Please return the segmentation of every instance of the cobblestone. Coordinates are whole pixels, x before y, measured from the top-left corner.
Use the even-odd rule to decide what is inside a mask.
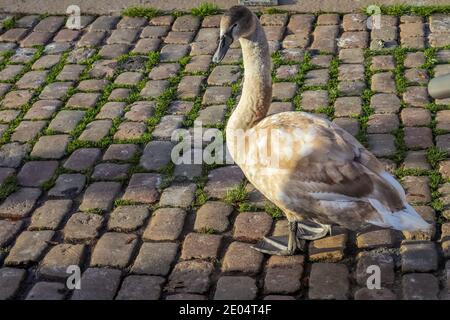
[[[144,232],[143,237],[144,240],[154,240],[161,241],[168,240],[166,241],[176,240],[179,236],[181,232],[183,227],[186,214],[184,210],[176,208],[162,208],[155,211],[151,219],[150,223]]]
[[[381,272],[381,285],[393,285],[395,278],[395,273],[394,269],[395,265],[394,258],[391,254],[387,253],[379,253],[375,251],[368,251],[366,252],[361,252],[358,256],[358,260],[356,272],[356,279],[359,285],[366,286],[367,280],[370,275],[367,271],[369,266],[374,265],[379,267]]]
[[[162,206],[168,206],[185,208],[189,207],[194,199],[194,196],[196,188],[196,184],[179,184],[167,187],[161,195],[159,204]]]
[[[169,277],[169,282],[165,289],[169,292],[194,293],[205,293],[208,289],[210,285],[210,276],[213,270],[213,265],[209,262],[193,260],[194,261],[185,261],[177,263]]]
[[[232,213],[233,209],[230,205],[220,202],[216,201],[209,201],[198,209],[195,222],[194,229],[197,231],[207,230],[211,229],[220,233],[226,231],[229,225],[228,216]]]
[[[402,276],[402,287],[403,299],[408,300],[437,300],[439,288],[438,280],[431,274],[426,274],[413,273]]]
[[[71,298],[73,300],[112,300],[114,297],[118,289],[120,284],[121,274],[120,270],[104,268],[88,268],[83,274],[80,281],[85,284],[80,290],[75,290]]]
[[[66,294],[66,288],[63,284],[54,282],[37,282],[33,287],[27,295],[25,300],[63,300]]]
[[[72,265],[81,265],[83,259],[85,254],[85,246],[80,244],[76,245],[68,244],[60,244],[51,248],[44,258],[39,268],[39,274],[51,278],[55,278],[64,279],[68,276],[66,272],[68,267]]]
[[[226,273],[229,272],[239,272],[251,275],[257,274],[260,270],[262,266],[263,256],[261,253],[256,251],[252,249],[250,244],[234,241],[228,248],[225,254],[222,266],[222,271]]]
[[[22,228],[23,224],[21,221],[0,220],[0,247],[6,247],[12,241]]]
[[[160,186],[161,180],[161,175],[157,174],[136,173],[131,176],[129,183],[122,197],[122,200],[131,201],[142,203],[152,203],[156,201],[159,196],[159,192],[157,188]]]
[[[222,237],[218,235],[214,235],[194,233],[190,233],[185,237],[181,254],[181,258],[185,260],[196,259],[217,259],[219,247],[220,247]]]
[[[117,295],[115,299],[118,300],[156,300],[160,298],[162,286],[165,280],[161,277],[145,276],[134,276],[132,275],[125,278],[122,283],[120,290]]]
[[[450,45],[449,14],[380,16],[381,29],[369,28],[373,18],[360,13],[264,13],[260,15],[273,57],[273,100],[268,113],[300,110],[328,114],[333,121],[368,146],[390,171],[401,176],[408,200],[432,227],[428,231],[362,230],[356,233],[340,229],[331,236],[307,243],[308,252],[292,257],[265,257],[250,246],[266,235],[287,235],[287,222],[270,217],[265,196],[248,184],[245,199],[237,208],[224,202],[228,193],[247,181],[238,166],[205,167],[200,164],[171,164],[173,129],[192,130],[193,119],[222,130],[241,93],[242,51],[235,40],[221,64],[211,64],[219,36],[221,14],[203,17],[186,14],[153,17],[81,16],[81,30],[65,28],[63,16],[16,15],[14,28],[0,30],[0,52],[12,51],[0,58],[0,132],[2,140],[0,147],[0,299],[9,299],[217,299],[425,299],[448,298],[444,259],[449,259],[449,186],[440,183],[450,177],[448,158],[434,158],[434,147],[450,152],[448,99],[433,100],[426,90],[430,77],[450,73],[450,50],[436,47]],[[60,281],[66,277],[65,270],[70,263],[88,267],[83,274],[83,290],[65,291]],[[382,268],[382,290],[365,289],[367,266],[375,264]],[[190,155],[201,152],[196,145]]]
[[[63,157],[65,153],[68,144],[70,140],[70,136],[66,135],[53,135],[49,136],[41,136],[34,146],[30,156],[46,159],[59,159]]]
[[[87,188],[84,194],[82,202],[79,208],[83,211],[95,210],[108,211],[112,208],[113,202],[120,190],[120,183],[116,182],[94,182]]]
[[[48,242],[52,240],[54,233],[53,231],[25,231],[17,238],[16,242],[5,260],[5,264],[9,266],[15,266],[22,265],[27,266],[33,263],[37,263],[48,246]]]
[[[149,216],[149,210],[144,206],[118,206],[111,214],[108,223],[108,229],[110,230],[122,232],[131,232],[136,230],[141,227]]]
[[[8,196],[3,202],[0,206],[0,217],[4,218],[8,218],[19,219],[28,216],[35,204],[37,200],[41,194],[41,190],[37,188],[21,188],[16,191]]]
[[[20,289],[20,286],[26,276],[26,271],[22,269],[4,267],[0,269],[0,282],[2,289],[0,292],[0,300],[6,300],[14,298]]]
[[[71,242],[84,242],[89,241],[95,239],[98,234],[98,231],[102,225],[104,220],[102,216],[96,214],[92,214],[79,212],[72,215],[68,221],[64,229],[64,240]]]
[[[98,148],[81,148],[72,153],[69,157],[64,164],[64,168],[75,171],[84,171],[92,167],[97,160],[100,156],[101,152]]]
[[[405,242],[400,249],[402,260],[402,272],[426,272],[433,271],[437,269],[438,261],[438,255],[434,243],[428,242],[413,243]]]
[[[382,247],[391,247],[395,245],[397,241],[396,235],[394,231],[389,229],[385,229],[383,230],[379,230],[371,231],[358,235],[357,240],[357,244],[359,248],[369,249],[373,248]]]
[[[25,164],[20,171],[17,176],[18,181],[20,185],[30,187],[39,187],[51,180],[55,173],[58,166],[58,161],[30,161]]]
[[[210,172],[208,178],[208,182],[205,187],[205,191],[212,197],[221,198],[226,196],[227,192],[232,189],[236,187],[241,183],[244,176],[242,172],[239,167],[231,166],[227,167],[216,169]]]
[[[176,243],[166,242],[160,242],[156,243],[148,242],[144,242],[141,247],[137,257],[132,267],[132,271],[138,274],[159,275],[164,276],[168,275],[172,264],[175,260],[176,255],[178,250],[178,246]]]
[[[245,276],[223,276],[217,281],[217,285],[214,297],[214,300],[251,300],[255,299],[258,291],[255,281],[253,278]]]
[[[274,294],[288,294],[296,292],[301,288],[301,284],[300,280],[303,273],[303,269],[304,257],[299,255],[300,256],[287,257],[271,256],[267,264],[267,270],[264,282],[264,292]]]
[[[309,290],[308,295],[310,299],[328,299],[345,300],[348,298],[349,290],[348,270],[346,266],[342,264],[316,263],[312,265],[309,281]]]
[[[270,216],[263,212],[242,212],[236,218],[233,236],[236,240],[243,241],[254,241],[258,240],[262,238],[268,234],[271,228],[272,224],[272,220]]]
[[[125,268],[129,263],[135,247],[136,247],[137,241],[136,236],[122,233],[108,232],[103,235],[98,241],[93,251],[90,263],[92,267],[100,267]]]

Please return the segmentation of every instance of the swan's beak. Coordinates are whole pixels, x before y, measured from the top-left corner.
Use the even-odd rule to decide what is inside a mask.
[[[219,63],[225,56],[229,48],[233,41],[233,38],[229,36],[225,35],[224,35],[220,37],[220,38],[218,47],[213,57],[212,61],[215,63]]]

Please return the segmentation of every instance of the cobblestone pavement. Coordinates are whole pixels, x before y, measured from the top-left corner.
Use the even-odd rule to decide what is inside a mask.
[[[220,16],[165,15],[152,18],[100,16],[82,16],[82,31],[66,29],[62,16],[1,16],[0,57],[0,299],[8,299],[322,299],[448,299],[450,272],[450,211],[450,162],[445,156],[450,147],[450,100],[431,100],[425,87],[431,77],[450,72],[450,15],[435,14],[426,18],[415,16],[381,16],[381,29],[368,30],[364,14],[290,14],[277,13],[260,15],[273,53],[274,95],[270,113],[297,109],[324,114],[360,139],[403,182],[409,200],[435,229],[427,234],[374,229],[357,234],[336,228],[332,236],[309,243],[307,252],[291,257],[266,257],[249,247],[264,235],[287,233],[286,219],[245,181],[242,172],[235,166],[172,164],[170,155],[173,144],[169,140],[174,129],[192,127],[196,118],[206,126],[221,130],[238,99],[243,72],[240,49],[236,43],[219,66],[210,63],[218,38]],[[78,264],[82,271],[81,290],[70,291],[65,287],[66,268]],[[380,266],[383,290],[366,289],[367,267],[374,264]]]

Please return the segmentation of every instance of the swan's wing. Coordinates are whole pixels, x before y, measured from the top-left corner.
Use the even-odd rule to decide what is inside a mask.
[[[291,151],[281,143],[271,144],[271,154],[278,154],[280,169],[287,173],[282,183],[286,194],[310,197],[317,200],[332,201],[362,201],[369,202],[373,199],[379,202],[391,212],[395,212],[405,207],[405,199],[404,192],[399,183],[383,170],[381,163],[371,154],[352,136],[339,127],[324,119],[309,114],[296,112],[289,112],[274,115],[265,119],[257,125],[257,129],[275,129],[281,132],[281,136],[293,136],[297,137]]]
[[[252,129],[255,132],[262,131],[265,138],[258,137],[250,138],[251,149],[240,153],[258,160],[258,155],[270,152],[271,158],[276,159],[275,166],[257,162],[250,165],[244,165],[244,171],[251,182],[269,199],[286,210],[293,212],[302,211],[313,215],[320,220],[329,221],[354,229],[368,223],[400,230],[414,230],[425,229],[430,227],[407,202],[403,188],[389,173],[385,172],[381,163],[354,138],[342,129],[326,120],[306,113],[290,112],[273,115],[265,119]],[[276,132],[274,141],[271,131]]]

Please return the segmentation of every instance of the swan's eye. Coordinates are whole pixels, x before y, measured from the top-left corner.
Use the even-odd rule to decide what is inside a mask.
[[[233,30],[237,25],[237,23],[234,24],[230,27],[226,33],[227,36],[232,37],[233,37]]]

